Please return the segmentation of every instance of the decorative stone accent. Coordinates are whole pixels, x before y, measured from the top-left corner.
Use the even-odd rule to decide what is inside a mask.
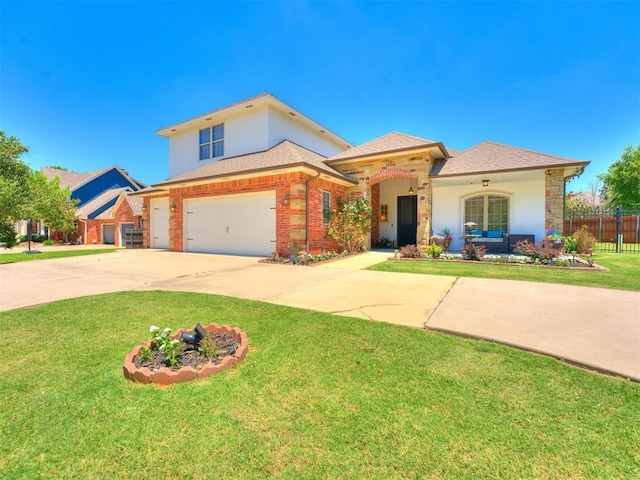
[[[220,325],[213,323],[203,327],[207,332],[230,335],[240,344],[234,355],[223,358],[219,364],[208,363],[198,371],[190,366],[184,367],[174,371],[166,367],[153,371],[146,367],[140,368],[135,367],[134,359],[142,347],[141,345],[137,346],[124,358],[123,371],[125,377],[132,381],[147,384],[152,383],[166,385],[183,382],[199,378],[204,378],[227,369],[243,360],[247,355],[248,343],[246,333],[237,328],[233,328],[228,325]],[[170,338],[180,338],[185,329],[181,327]]]
[[[564,230],[564,198],[565,188],[564,169],[559,168],[557,169],[550,169],[546,171],[545,180],[545,231],[554,230],[562,234]]]

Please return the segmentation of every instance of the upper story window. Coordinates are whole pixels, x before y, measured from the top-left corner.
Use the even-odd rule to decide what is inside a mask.
[[[219,157],[224,155],[224,124],[221,124],[199,130],[199,159],[202,160]]]

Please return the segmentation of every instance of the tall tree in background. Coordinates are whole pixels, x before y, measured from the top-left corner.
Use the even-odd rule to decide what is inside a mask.
[[[45,224],[52,230],[66,235],[74,230],[75,212],[78,200],[72,200],[69,189],[60,187],[58,177],[48,180],[41,172],[33,171],[19,158],[29,150],[15,137],[7,137],[4,131],[0,131],[0,233],[3,237],[0,241],[8,245],[15,239],[15,222],[21,219],[43,220]]]
[[[8,221],[13,221],[23,218],[23,210],[28,195],[30,178],[32,174],[31,170],[20,158],[24,153],[28,152],[28,147],[22,145],[16,137],[7,137],[4,131],[0,131],[0,219]]]
[[[603,181],[604,185],[603,189],[606,193],[607,201],[611,206],[620,207],[628,209],[640,208],[640,146],[635,148],[628,146],[622,155],[620,160],[610,166],[607,173],[599,175],[599,179]]]

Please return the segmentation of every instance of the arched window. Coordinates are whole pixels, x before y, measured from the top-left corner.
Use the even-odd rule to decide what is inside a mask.
[[[504,232],[508,232],[509,210],[509,198],[505,196],[495,195],[480,195],[469,198],[464,201],[464,223],[473,222],[477,224],[476,230],[500,230]]]

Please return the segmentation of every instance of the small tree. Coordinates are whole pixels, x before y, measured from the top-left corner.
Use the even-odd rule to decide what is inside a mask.
[[[369,202],[365,198],[353,196],[346,199],[347,200],[338,199],[338,209],[331,212],[330,217],[330,224],[327,232],[327,236],[335,240],[343,251],[351,253],[363,250],[367,236],[371,229],[371,219],[373,214],[373,210]]]
[[[635,148],[628,146],[622,155],[620,160],[610,166],[607,173],[597,176],[603,181],[608,203],[612,206],[626,208],[630,209],[635,208],[640,208],[640,146]]]

